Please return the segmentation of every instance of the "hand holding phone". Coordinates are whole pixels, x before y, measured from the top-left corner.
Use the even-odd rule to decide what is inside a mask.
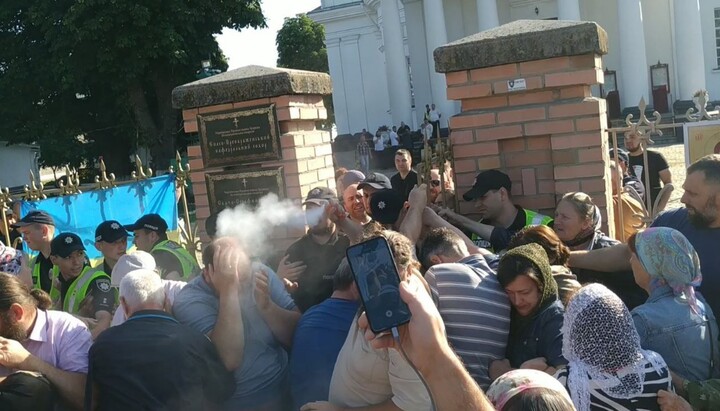
[[[406,323],[410,320],[411,315],[407,305],[400,299],[400,278],[387,240],[383,237],[377,237],[348,248],[346,252],[347,259],[355,280],[366,314],[371,330],[377,334]]]

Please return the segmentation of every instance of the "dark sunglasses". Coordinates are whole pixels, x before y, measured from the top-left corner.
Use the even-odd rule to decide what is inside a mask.
[[[439,187],[441,183],[440,180],[431,180],[430,183],[433,187]]]

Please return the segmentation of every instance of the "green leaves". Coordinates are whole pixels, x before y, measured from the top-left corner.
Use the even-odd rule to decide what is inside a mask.
[[[177,111],[172,109],[170,101],[172,88],[193,80],[201,60],[211,57],[214,67],[227,70],[227,63],[213,36],[225,28],[265,27],[259,0],[1,0],[0,5],[0,93],[4,101],[0,108],[0,139],[15,142],[39,142],[43,162],[51,167],[77,162],[77,155],[102,156],[108,161],[127,162],[129,151],[139,144],[150,142],[156,165],[164,165],[173,154],[181,123]],[[76,140],[81,134],[88,143],[81,144]],[[252,45],[245,45],[250,53]]]

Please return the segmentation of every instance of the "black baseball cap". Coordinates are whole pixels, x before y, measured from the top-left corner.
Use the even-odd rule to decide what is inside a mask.
[[[160,233],[164,233],[167,231],[168,227],[167,223],[162,217],[157,214],[147,214],[140,217],[134,224],[123,226],[128,231],[135,231],[140,229],[144,229]]]
[[[97,226],[95,233],[95,240],[99,242],[103,242],[112,243],[119,240],[123,238],[127,238],[129,234],[125,228],[117,221],[113,220],[109,220],[103,222]]]
[[[477,175],[474,184],[470,190],[463,195],[464,201],[471,201],[483,196],[489,191],[504,188],[509,192],[511,189],[511,182],[508,175],[496,169],[492,169],[481,172]]]
[[[374,193],[370,200],[371,215],[374,220],[382,224],[393,224],[399,219],[404,203],[403,199],[399,193],[391,189],[384,189]]]
[[[629,164],[629,153],[625,150],[621,148],[618,148],[617,151],[617,158],[627,164]],[[610,158],[613,159],[616,157],[615,155],[615,151],[612,147],[609,151]]]
[[[366,178],[358,184],[358,190],[362,189],[365,187],[369,186],[378,190],[388,189],[392,189],[391,183],[388,177],[380,173],[371,173],[366,176]]]
[[[85,248],[80,237],[76,234],[72,233],[61,233],[51,241],[51,255],[55,255],[64,258],[70,256],[74,251],[85,250]]]
[[[49,214],[44,211],[40,210],[33,210],[13,225],[11,226],[14,228],[26,226],[34,224],[42,224],[46,225],[55,226],[54,220]]]
[[[311,189],[302,205],[305,205],[309,203],[322,206],[326,205],[329,201],[333,200],[337,200],[337,196],[335,192],[331,189],[326,187],[316,187]]]

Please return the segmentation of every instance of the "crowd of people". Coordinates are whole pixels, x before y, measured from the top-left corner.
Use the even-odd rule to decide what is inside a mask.
[[[384,125],[379,127],[374,135],[363,129],[355,151],[355,158],[358,169],[365,174],[369,173],[371,169],[383,169],[391,167],[390,160],[395,151],[401,148],[412,154],[414,141],[410,126],[401,121],[399,126],[390,126]],[[434,141],[440,134],[442,113],[436,108],[435,104],[426,104],[423,114],[423,120],[418,131],[423,141]]]
[[[168,224],[157,214],[144,215],[131,225],[109,220],[97,226],[94,245],[104,258],[90,267],[82,240],[74,233],[57,233],[51,215],[33,210],[12,224],[36,256],[28,260],[19,253],[0,275],[0,409],[173,410],[342,410],[355,409],[448,410],[686,410],[719,408],[720,334],[714,312],[720,309],[720,155],[708,155],[688,167],[681,208],[663,212],[648,229],[627,231],[613,239],[602,232],[601,212],[589,195],[576,191],[562,196],[552,217],[514,203],[510,178],[500,170],[483,170],[462,198],[475,204],[480,222],[455,213],[453,177],[449,165],[436,165],[422,185],[406,149],[394,152],[396,176],[348,169],[338,173],[337,192],[327,187],[314,187],[303,201],[309,230],[285,251],[278,265],[271,267],[237,238],[215,236],[215,215],[205,223],[212,242],[203,248],[200,264],[182,246],[167,239]],[[397,334],[374,334],[369,326],[354,275],[345,257],[348,246],[382,236],[390,246],[400,282],[399,294],[413,315]],[[622,187],[624,166],[614,163],[616,184]],[[620,205],[625,188],[614,193]],[[130,235],[137,250],[128,251]]]

